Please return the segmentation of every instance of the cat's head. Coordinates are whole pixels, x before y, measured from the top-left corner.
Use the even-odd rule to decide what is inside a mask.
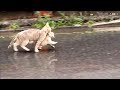
[[[48,33],[49,37],[54,38],[55,38],[54,33],[55,32],[50,32]]]

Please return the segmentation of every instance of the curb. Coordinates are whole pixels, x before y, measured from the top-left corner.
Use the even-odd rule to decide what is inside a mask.
[[[22,31],[24,30],[0,30],[0,32],[15,32]]]
[[[106,22],[96,23],[92,25],[93,28],[97,28],[105,26],[104,27],[104,28],[107,27],[120,27],[120,18],[119,20],[109,21],[111,22]],[[66,29],[71,28],[69,29],[74,28],[88,28],[88,26],[87,25],[83,25],[81,26],[64,26],[56,28],[57,29],[63,29],[68,28]],[[14,32],[23,31],[25,29],[20,29],[16,30],[0,30],[0,32]],[[112,26],[109,26],[110,25]]]
[[[82,26],[66,26],[55,28],[58,29],[63,29],[68,28],[66,29],[71,28],[69,29],[74,28],[88,28],[88,26],[86,25]],[[15,30],[0,30],[0,32],[13,32],[24,31],[26,29],[19,29]]]

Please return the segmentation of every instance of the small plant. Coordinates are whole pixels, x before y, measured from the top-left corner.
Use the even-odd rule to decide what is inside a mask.
[[[77,17],[73,15],[73,16],[70,17],[71,23],[75,24],[79,24],[82,25],[83,23],[83,19],[79,17]]]
[[[32,27],[38,28],[41,29],[48,21],[49,23],[49,24],[53,30],[54,29],[56,28],[56,22],[51,19],[50,16],[46,15],[43,16],[39,16],[37,20],[33,25],[32,23]]]
[[[6,38],[4,36],[0,36],[0,38]]]
[[[69,16],[65,16],[65,14],[64,13],[60,13],[61,17],[62,18],[63,18],[65,22],[64,23],[65,25],[69,25],[70,26],[75,24],[79,24],[82,25],[83,23],[83,18],[75,16],[74,14]]]
[[[89,20],[87,23],[88,26],[90,31],[93,31],[92,25],[96,22],[92,20]]]
[[[108,22],[112,20],[110,19],[104,18],[103,20],[104,22]]]
[[[61,21],[63,20],[58,20],[56,23],[56,25],[57,27],[65,25],[65,22]]]
[[[12,22],[9,27],[12,29],[14,29],[14,30],[20,27],[20,24],[17,22]]]
[[[87,23],[88,27],[92,27],[92,26],[95,22],[93,20],[89,20]]]
[[[69,26],[78,25],[79,26],[84,24],[85,22],[84,23],[85,19],[83,16],[76,16],[73,14],[69,16],[67,16],[63,13],[58,13],[62,16],[61,17],[63,20],[54,21],[49,15],[46,15],[38,16],[37,20],[33,25],[32,23],[32,27],[38,28],[41,29],[48,21],[52,29],[56,29],[57,27],[66,25]],[[89,20],[87,23],[88,26],[91,30],[92,26],[92,24],[95,22],[93,20]]]
[[[52,20],[48,22],[50,23],[49,24],[52,29],[56,29],[56,22]]]
[[[68,20],[70,18],[63,13],[61,12],[59,13],[61,17],[62,18],[66,20]]]

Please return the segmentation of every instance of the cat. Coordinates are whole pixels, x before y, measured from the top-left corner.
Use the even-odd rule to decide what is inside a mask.
[[[51,28],[49,25],[48,21],[46,24],[41,30],[37,29],[30,29],[19,32],[12,40],[10,43],[11,44],[7,47],[10,48],[13,44],[13,47],[14,51],[18,51],[18,50],[17,46],[21,46],[24,50],[29,51],[31,50],[26,47],[26,46],[29,42],[33,41],[36,42],[35,49],[34,50],[35,52],[39,52],[39,50],[38,49],[41,43],[46,37],[46,35],[50,33],[52,29]]]

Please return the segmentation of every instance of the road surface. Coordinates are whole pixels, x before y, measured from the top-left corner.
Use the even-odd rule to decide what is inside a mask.
[[[119,31],[115,32],[102,32],[82,33],[78,31],[80,30],[76,30],[76,32],[71,31],[67,30],[69,31],[63,32],[65,31],[60,31],[59,33],[55,33],[56,38],[52,40],[54,40],[58,42],[55,49],[47,50],[40,51],[39,53],[34,53],[33,51],[34,49],[34,45],[28,45],[28,47],[32,50],[29,52],[25,52],[23,49],[19,48],[21,52],[15,52],[11,49],[13,48],[7,49],[7,47],[9,44],[11,39],[8,37],[4,38],[0,38],[0,78],[3,79],[120,79],[120,33]],[[11,36],[14,34],[12,33],[6,33],[6,35]],[[0,34],[4,36],[4,33]]]

